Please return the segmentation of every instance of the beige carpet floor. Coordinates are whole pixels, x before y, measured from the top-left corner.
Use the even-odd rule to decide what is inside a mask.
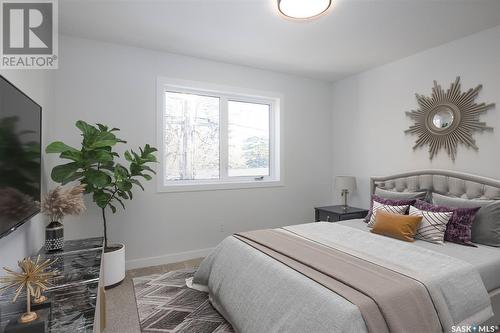
[[[199,258],[182,262],[131,270],[127,271],[125,279],[121,285],[106,291],[106,306],[107,315],[106,317],[107,323],[106,333],[140,333],[140,328],[136,305],[132,279],[136,277],[144,276],[159,273],[163,273],[174,270],[197,267],[203,258]]]

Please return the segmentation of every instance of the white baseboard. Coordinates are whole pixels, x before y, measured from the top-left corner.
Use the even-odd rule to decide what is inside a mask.
[[[197,258],[204,257],[211,253],[214,248],[208,248],[206,249],[201,249],[177,253],[167,254],[160,256],[144,258],[127,260],[126,263],[126,270],[147,267],[179,262]]]

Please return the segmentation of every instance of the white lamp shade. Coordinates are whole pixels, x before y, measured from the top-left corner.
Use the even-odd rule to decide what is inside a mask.
[[[344,190],[348,190],[351,193],[355,191],[356,189],[356,178],[352,176],[336,176],[335,179],[335,189],[340,191]]]

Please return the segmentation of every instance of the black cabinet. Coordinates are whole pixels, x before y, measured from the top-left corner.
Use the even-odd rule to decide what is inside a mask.
[[[368,210],[354,207],[339,205],[334,206],[316,207],[315,210],[315,221],[335,222],[345,220],[356,219],[360,219],[365,218],[368,213]]]

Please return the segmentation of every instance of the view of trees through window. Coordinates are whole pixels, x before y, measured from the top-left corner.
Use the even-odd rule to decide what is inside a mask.
[[[270,106],[266,104],[253,103],[230,100],[226,102],[227,118],[227,127],[221,133],[227,133],[227,152],[221,155],[227,156],[227,161],[220,161],[221,156],[220,147],[221,123],[221,99],[217,97],[167,91],[164,117],[165,161],[165,177],[166,181],[182,180],[218,179],[222,177],[220,170],[221,164],[227,166],[227,176],[231,177],[246,176],[265,176],[270,174],[270,150]]]
[[[228,176],[262,176],[269,175],[269,105],[232,101],[228,101],[228,108],[229,163]]]
[[[219,179],[219,124],[220,120],[219,111],[220,101],[218,97],[214,97],[172,92],[166,92],[165,134],[165,152],[166,156],[165,171],[165,179],[170,180],[203,179]]]

